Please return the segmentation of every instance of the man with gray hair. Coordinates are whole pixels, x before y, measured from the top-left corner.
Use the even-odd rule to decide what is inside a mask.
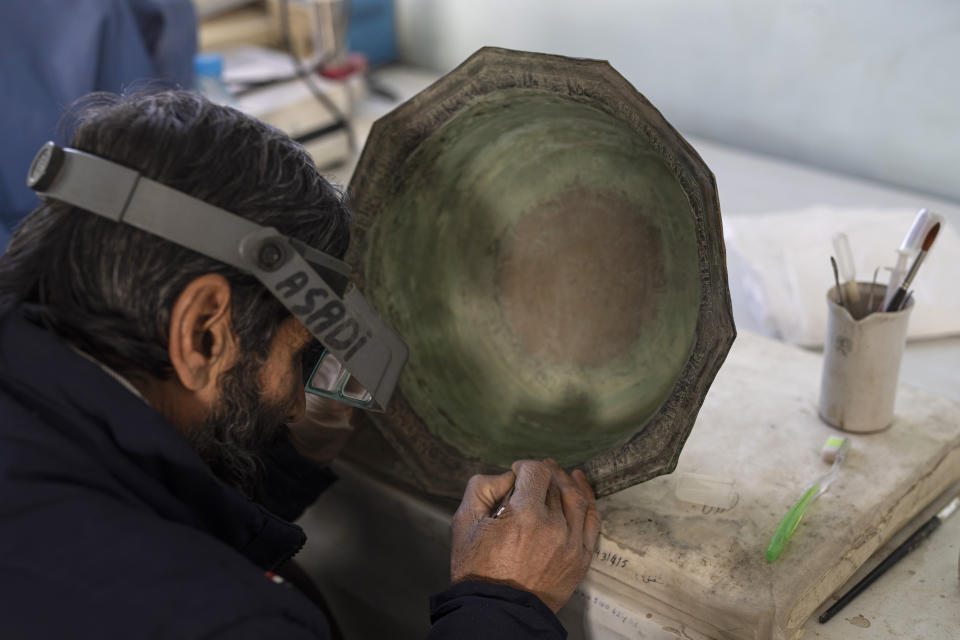
[[[341,194],[322,178],[304,150],[276,129],[192,93],[174,91],[125,97],[95,93],[72,110],[74,130],[69,148],[48,143],[37,155],[27,180],[44,200],[18,227],[0,263],[0,565],[6,586],[0,607],[4,638],[337,638],[336,627],[309,585],[294,589],[279,575],[306,540],[293,521],[334,478],[324,465],[337,449],[333,426],[347,423],[354,408],[383,410],[407,355],[403,343],[348,283],[349,274],[341,260],[349,241],[349,213]],[[566,634],[554,615],[586,572],[601,525],[592,492],[581,471],[569,475],[549,461],[518,461],[505,475],[473,477],[452,525],[451,586],[431,600],[432,638],[556,638]],[[306,387],[310,402],[322,419],[305,419]],[[498,518],[491,511],[513,492]]]

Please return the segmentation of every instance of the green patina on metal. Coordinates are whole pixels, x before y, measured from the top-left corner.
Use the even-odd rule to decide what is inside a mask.
[[[356,217],[347,262],[355,269],[354,281],[410,345],[411,359],[385,414],[358,414],[358,445],[347,452],[353,460],[390,478],[441,496],[460,497],[471,474],[502,472],[515,458],[549,456],[583,469],[599,497],[673,470],[705,396],[735,337],[727,283],[719,206],[714,178],[697,153],[635,88],[605,62],[486,47],[374,125],[348,189]]]
[[[480,97],[427,137],[405,161],[403,178],[369,230],[363,262],[368,295],[410,345],[410,359],[400,384],[404,396],[429,431],[467,456],[504,467],[518,458],[552,456],[566,466],[580,464],[632,439],[668,398],[688,359],[696,338],[701,281],[696,230],[690,203],[674,172],[645,137],[595,104],[551,92],[506,89]]]

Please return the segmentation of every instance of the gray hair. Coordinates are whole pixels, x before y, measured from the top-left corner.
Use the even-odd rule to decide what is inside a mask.
[[[139,230],[58,202],[41,203],[19,226],[0,262],[0,317],[18,309],[125,375],[167,378],[173,373],[168,354],[168,329],[172,305],[187,284],[203,274],[216,273],[227,279],[231,288],[231,320],[241,348],[263,359],[286,310],[255,278],[236,269]],[[72,108],[67,117],[74,134],[69,145],[135,169],[147,177],[300,240],[320,250],[341,258],[349,241],[349,214],[341,192],[320,175],[309,155],[285,134],[232,108],[216,105],[194,93],[179,90],[128,96],[99,93],[88,96]]]

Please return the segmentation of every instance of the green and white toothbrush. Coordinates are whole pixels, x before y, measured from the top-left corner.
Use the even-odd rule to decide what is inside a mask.
[[[830,436],[824,446],[822,456],[827,460],[829,455],[833,455],[833,463],[829,471],[809,485],[801,496],[793,505],[781,521],[766,551],[766,562],[773,562],[778,558],[797,527],[808,506],[821,495],[826,492],[830,485],[836,477],[849,449],[850,443],[849,439]]]

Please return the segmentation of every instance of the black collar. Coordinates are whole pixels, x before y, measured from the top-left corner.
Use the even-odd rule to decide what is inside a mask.
[[[166,519],[177,521],[209,533],[235,549],[263,568],[272,568],[290,557],[305,543],[303,530],[277,517],[216,478],[193,449],[161,415],[95,364],[73,351],[59,336],[26,320],[17,310],[0,319],[0,386],[35,411],[50,428],[59,430],[74,445],[88,452],[122,487],[125,493]]]

